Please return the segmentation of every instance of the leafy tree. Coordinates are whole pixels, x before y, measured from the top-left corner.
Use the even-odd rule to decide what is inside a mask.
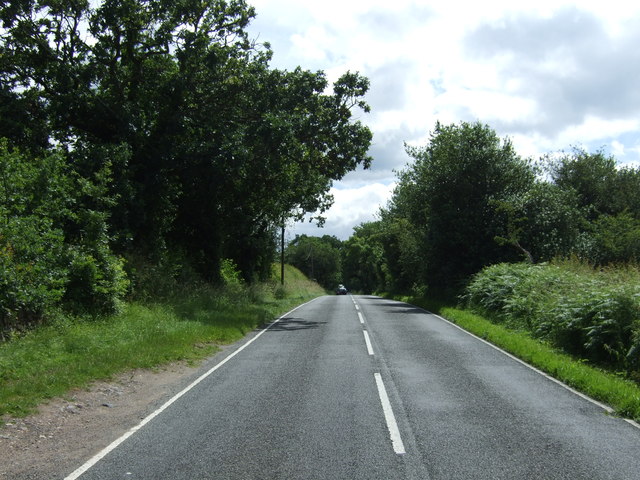
[[[343,282],[342,277],[340,259],[340,250],[335,246],[336,242],[340,242],[337,238],[328,236],[318,237],[312,237],[305,235],[299,235],[290,242],[285,251],[286,261],[299,269],[309,277],[315,280],[326,289],[334,289],[338,284]]]
[[[368,79],[349,71],[336,82],[330,94],[323,72],[273,70],[269,66],[271,50],[251,42],[245,29],[256,13],[244,0],[220,1],[115,0],[66,2],[44,0],[40,2],[15,2],[0,6],[3,28],[0,32],[0,97],[7,100],[0,108],[13,120],[0,119],[0,132],[14,145],[24,145],[36,152],[49,150],[54,143],[65,150],[70,169],[84,178],[95,178],[108,167],[112,174],[102,198],[112,199],[97,206],[85,195],[86,206],[108,221],[108,243],[118,252],[161,264],[171,257],[170,250],[182,252],[206,280],[218,281],[221,258],[232,259],[248,280],[267,272],[273,250],[275,228],[287,218],[329,208],[331,183],[359,165],[368,167],[372,159],[366,154],[372,137],[368,128],[351,118],[353,109],[369,110],[363,98],[368,88]]]
[[[30,161],[19,153],[8,149],[5,139],[0,144],[0,266],[0,332],[37,322],[64,296],[67,273],[60,260],[64,253],[64,237],[61,226],[68,214],[70,205],[67,195],[71,190],[71,183],[65,174],[60,156],[51,156],[40,160]]]
[[[8,106],[18,119],[24,121],[35,121],[33,130],[23,123],[19,125],[9,125],[3,121],[1,136],[13,138],[24,147],[34,148],[28,142],[36,139],[39,146],[44,147],[52,136],[58,140],[60,135],[53,135],[60,127],[62,122],[81,106],[84,95],[79,92],[86,86],[81,80],[86,48],[80,37],[81,20],[88,10],[88,2],[25,2],[4,3],[0,9],[0,16],[3,26],[0,45],[0,82],[6,89],[5,94],[10,101]],[[56,115],[47,115],[55,110]]]
[[[618,168],[615,159],[601,152],[589,153],[583,150],[575,149],[571,154],[565,155],[556,160],[549,161],[552,180],[559,188],[576,196],[582,213],[581,237],[585,240],[575,248],[577,254],[595,264],[601,264],[635,261],[638,257],[637,223],[640,218],[640,206],[638,193],[640,192],[640,170],[632,168]]]
[[[594,252],[592,252],[591,259],[594,263],[601,265],[615,263],[623,263],[632,262],[637,263],[640,258],[640,221],[627,212],[623,212],[616,215],[601,215],[592,225],[594,244]]]
[[[640,168],[622,167],[624,168],[617,168],[613,183],[609,191],[611,210],[614,214],[618,214],[627,212],[635,218],[640,220]]]
[[[397,292],[408,292],[424,286],[423,275],[425,273],[424,252],[421,248],[420,243],[421,228],[411,223],[406,217],[389,215],[386,211],[381,210],[381,224],[382,230],[379,238],[385,257],[385,269],[387,273],[385,281],[385,290]]]
[[[399,174],[399,182],[390,205],[390,214],[407,219],[417,232],[417,247],[423,265],[421,283],[433,287],[458,288],[458,283],[487,265],[510,257],[494,240],[496,232],[500,230],[500,217],[495,215],[495,201],[519,195],[527,191],[534,181],[534,172],[529,163],[517,156],[509,140],[501,140],[488,126],[477,123],[471,124],[464,122],[458,125],[444,126],[438,123],[426,147],[407,147],[407,152],[416,161]]]
[[[498,243],[512,245],[524,254],[525,258],[530,262],[547,261],[555,257],[565,257],[577,252],[581,245],[582,235],[584,228],[584,211],[578,208],[578,201],[573,190],[563,190],[557,185],[545,182],[535,182],[530,189],[522,194],[502,200],[496,202],[496,214],[502,214],[505,218],[505,236],[497,236]]]
[[[190,158],[203,158],[202,168],[192,164],[184,170],[198,179],[201,190],[186,190],[186,198],[194,196],[179,213],[178,224],[186,220],[188,225],[180,225],[179,232],[189,231],[200,232],[204,222],[216,221],[217,226],[211,225],[211,232],[229,232],[218,248],[225,250],[225,256],[235,257],[229,249],[239,251],[237,242],[265,242],[273,239],[273,228],[289,216],[300,217],[303,213],[327,209],[333,199],[328,193],[333,180],[338,179],[358,164],[369,165],[370,159],[366,154],[371,135],[366,127],[349,121],[351,114],[344,102],[360,93],[342,85],[354,79],[367,83],[357,75],[348,74],[334,85],[334,95],[323,94],[327,86],[323,74],[306,72],[299,69],[293,72],[265,71],[242,77],[254,83],[242,89],[235,105],[245,105],[251,115],[238,126],[220,133],[223,137],[234,133],[228,151],[218,151],[220,143],[229,144],[229,140],[212,141],[212,153],[204,156],[196,152]],[[202,249],[196,242],[205,241],[213,248],[212,235],[204,237],[198,235],[194,240],[194,247]],[[208,214],[212,209],[220,213],[214,220]],[[239,265],[246,265],[247,256],[243,255],[245,261],[234,257]],[[243,111],[239,113],[243,119],[248,114]],[[212,182],[201,182],[204,177]],[[197,225],[190,225],[194,219]]]
[[[386,289],[386,277],[385,272],[386,268],[384,251],[382,243],[382,225],[380,221],[367,222],[355,227],[353,235],[343,243],[341,254],[342,269],[344,282],[351,291],[366,293],[372,293]]]
[[[110,313],[116,309],[128,286],[123,270],[122,261],[110,252],[105,213],[89,208],[90,203],[104,201],[103,192],[110,173],[104,170],[102,178],[86,179],[70,172],[64,157],[58,152],[42,157],[32,157],[8,148],[6,139],[0,142],[0,266],[0,330],[19,328],[36,323],[50,315],[60,303],[73,311],[93,314]]]
[[[614,207],[611,201],[612,197],[611,193],[617,173],[615,159],[609,156],[605,156],[603,152],[598,152],[591,154],[581,149],[574,149],[574,151],[555,160],[549,160],[550,171],[553,182],[564,190],[572,190],[576,192],[580,207],[588,209],[588,219],[593,220],[600,214],[613,212]]]

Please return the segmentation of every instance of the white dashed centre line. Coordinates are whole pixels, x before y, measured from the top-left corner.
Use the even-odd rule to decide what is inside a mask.
[[[394,452],[399,455],[405,454],[406,452],[394,414],[380,373],[374,373],[379,395],[390,436]]]
[[[367,349],[369,355],[374,355],[374,354],[371,342],[367,331],[363,331],[364,336]]]
[[[380,373],[374,373],[374,375],[385,419],[389,432],[394,452],[399,455],[404,455],[406,452],[392,407],[383,381]],[[363,330],[364,337],[368,353],[371,357],[374,355],[372,344],[367,330]],[[356,309],[360,323],[364,326],[364,318],[357,303],[353,300]]]

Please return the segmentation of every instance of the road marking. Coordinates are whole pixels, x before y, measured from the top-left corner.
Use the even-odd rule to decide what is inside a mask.
[[[361,313],[360,312],[356,312],[358,313],[358,318],[359,316],[360,323],[364,325],[364,319]]]
[[[363,331],[364,336],[367,349],[369,355],[374,355],[373,349],[372,346],[367,330]]]
[[[160,414],[184,395],[221,367],[238,354],[258,339],[262,335],[281,320],[300,308],[316,300],[317,298],[300,305],[283,315],[274,321],[250,340],[198,378],[193,382],[169,400],[158,409],[145,418],[137,425],[132,428],[101,451],[65,478],[64,480],[76,480],[99,461]]]
[[[553,377],[541,370],[529,364],[523,360],[482,338],[468,331],[456,324],[434,313],[424,310],[427,313],[443,321],[482,342],[512,359],[537,373],[585,400],[603,409],[610,414],[614,413],[614,409],[609,406],[594,399],[573,388],[561,381]],[[640,424],[630,419],[622,418],[622,420],[635,427],[640,429]]]
[[[406,452],[394,414],[388,397],[387,392],[380,373],[374,373],[375,380],[377,385],[379,395],[392,444],[395,453],[399,455],[404,455]]]

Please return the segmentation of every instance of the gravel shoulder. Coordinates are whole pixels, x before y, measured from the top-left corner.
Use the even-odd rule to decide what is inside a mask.
[[[62,398],[53,399],[41,406],[36,414],[23,418],[3,418],[5,423],[0,430],[0,479],[23,480],[41,480],[62,479],[116,439],[133,427],[212,366],[233,351],[233,347],[227,346],[195,368],[184,363],[173,363],[154,370],[137,370],[126,372],[107,381],[95,382],[85,389],[75,389]]]

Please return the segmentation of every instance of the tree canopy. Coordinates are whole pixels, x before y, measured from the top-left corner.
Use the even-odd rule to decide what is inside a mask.
[[[492,202],[525,192],[535,179],[529,163],[519,157],[508,140],[503,141],[487,126],[479,123],[471,124],[463,122],[458,125],[437,125],[426,147],[407,147],[407,152],[415,162],[399,174],[399,181],[389,206],[387,216],[405,218],[414,230],[416,249],[421,258],[420,281],[429,284],[454,284],[484,266],[501,258],[504,254],[494,240],[498,219],[494,214]]]
[[[175,3],[164,0],[115,0],[64,2],[47,0],[3,3],[0,9],[0,138],[7,138],[5,154],[30,164],[56,154],[72,181],[94,186],[91,196],[70,189],[70,210],[90,212],[103,223],[102,244],[110,253],[158,264],[177,257],[190,264],[207,280],[217,281],[222,258],[232,259],[247,280],[267,274],[274,251],[275,228],[289,218],[298,218],[306,212],[324,212],[332,203],[331,184],[358,166],[370,167],[371,130],[353,118],[354,109],[370,110],[363,98],[370,86],[366,77],[347,71],[330,87],[324,73],[297,68],[292,71],[273,69],[269,64],[272,53],[268,44],[257,44],[249,38],[246,28],[257,12],[243,0],[187,0]],[[64,242],[84,241],[83,233],[75,221],[61,221],[54,226]],[[4,249],[11,247],[7,235],[0,237]]]

